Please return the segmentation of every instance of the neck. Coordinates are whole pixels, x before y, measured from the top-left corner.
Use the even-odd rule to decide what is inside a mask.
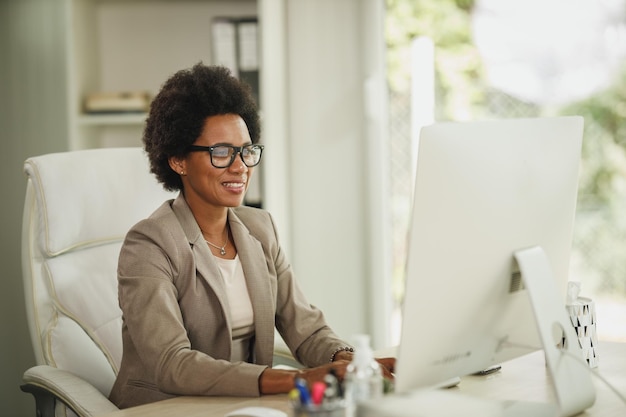
[[[184,195],[186,202],[205,238],[221,241],[224,237],[227,226],[228,208],[221,206],[218,207],[200,203],[197,199],[191,199]]]
[[[202,218],[195,218],[205,239],[210,241],[213,243],[221,245],[228,236],[228,227],[227,223],[226,218],[215,221],[212,221],[212,219]]]

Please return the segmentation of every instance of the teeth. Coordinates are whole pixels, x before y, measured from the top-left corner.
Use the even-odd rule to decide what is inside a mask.
[[[229,188],[240,188],[244,186],[244,183],[224,183],[224,187],[225,186]]]

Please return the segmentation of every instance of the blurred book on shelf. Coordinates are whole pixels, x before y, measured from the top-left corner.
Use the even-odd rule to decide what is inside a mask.
[[[257,104],[260,104],[259,99],[260,90],[259,77],[259,46],[258,21],[256,17],[215,17],[212,23],[212,55],[214,64],[224,66],[230,69],[233,75],[250,85]]]
[[[140,113],[147,112],[150,104],[150,95],[146,92],[138,91],[136,92],[100,92],[89,94],[85,99],[84,106],[84,110],[86,114],[135,113]]]

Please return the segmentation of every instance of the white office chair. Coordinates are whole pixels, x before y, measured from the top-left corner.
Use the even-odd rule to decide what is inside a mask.
[[[118,371],[122,356],[121,317],[117,292],[117,264],[119,251],[126,233],[132,225],[149,215],[164,201],[175,197],[175,193],[166,192],[149,171],[148,160],[141,148],[85,150],[44,155],[27,159],[24,168],[28,178],[23,221],[22,259],[27,315],[37,365],[24,373],[22,390],[32,393],[36,398],[37,415],[41,417],[66,416],[72,412],[81,417],[93,416],[118,409],[107,399]],[[275,365],[299,366],[278,336],[274,359]]]
[[[117,294],[117,263],[120,246],[128,229],[139,220],[146,217],[167,199],[174,198],[175,194],[166,192],[149,171],[147,158],[141,148],[119,148],[86,150],[51,154],[30,158],[25,163],[24,168],[28,178],[23,223],[22,260],[28,322],[37,365],[25,372],[22,389],[35,395],[38,417],[67,416],[69,410],[82,417],[93,416],[117,409],[107,398],[119,367],[122,352],[121,331],[121,314]]]

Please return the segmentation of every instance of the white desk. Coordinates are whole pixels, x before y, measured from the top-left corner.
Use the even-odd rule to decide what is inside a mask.
[[[546,373],[544,357],[542,352],[536,352],[529,355],[504,363],[500,372],[483,377],[473,376],[463,377],[460,386],[451,389],[480,397],[492,399],[549,402],[553,401],[552,389]],[[277,395],[255,398],[215,397],[180,397],[142,406],[122,410],[107,414],[101,417],[222,417],[228,412],[241,407],[261,405],[288,411],[289,407],[286,395]],[[614,386],[622,393],[626,395],[626,344],[601,342],[598,349],[599,361],[598,371]],[[601,381],[594,376],[593,380],[597,393],[596,403],[580,416],[607,417],[622,416],[626,415],[626,405]]]

